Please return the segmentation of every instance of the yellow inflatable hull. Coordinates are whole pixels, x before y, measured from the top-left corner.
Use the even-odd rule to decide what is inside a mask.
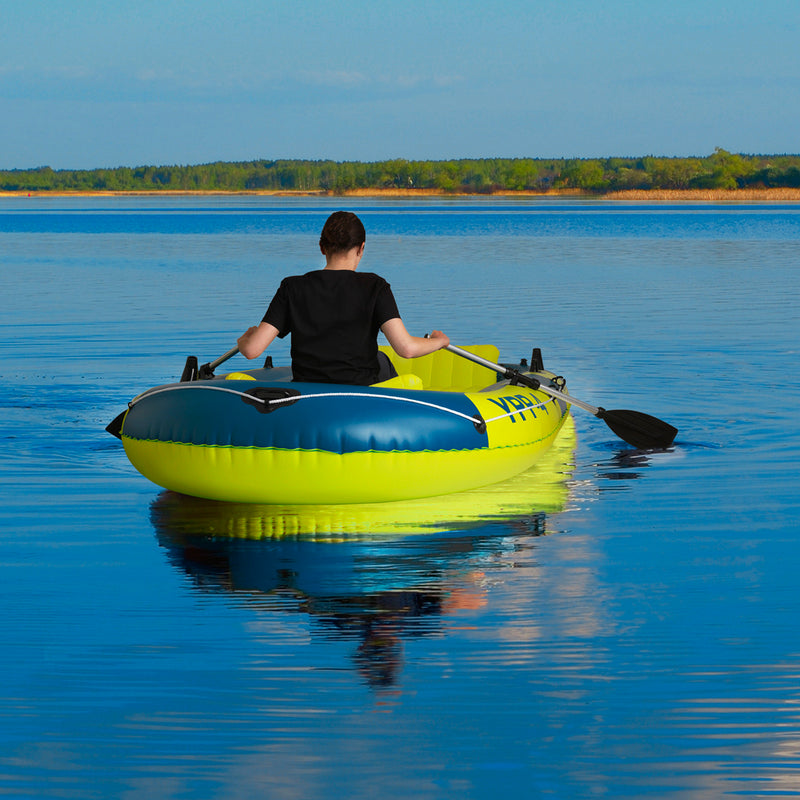
[[[198,536],[219,539],[309,539],[321,542],[351,541],[362,536],[370,542],[376,537],[393,540],[397,537],[485,528],[495,523],[527,531],[544,532],[544,516],[563,512],[569,504],[569,483],[574,467],[575,430],[572,418],[568,417],[554,443],[531,468],[504,481],[484,487],[453,494],[407,500],[403,502],[315,505],[234,503],[205,500],[164,491],[154,502],[150,513],[157,532],[173,537]]]

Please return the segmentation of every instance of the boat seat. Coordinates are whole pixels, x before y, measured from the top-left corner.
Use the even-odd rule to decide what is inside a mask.
[[[497,381],[498,377],[495,371],[474,363],[446,350],[440,350],[425,356],[409,359],[402,358],[396,354],[390,346],[383,345],[378,348],[388,356],[401,378],[412,376],[421,381],[421,386],[408,388],[422,388],[435,391],[477,391]],[[499,351],[494,345],[475,345],[461,348],[496,364],[499,357]],[[383,382],[381,387],[390,382]]]
[[[404,373],[379,383],[373,384],[372,387],[385,388],[419,389],[423,389],[423,382],[418,376],[412,373]]]

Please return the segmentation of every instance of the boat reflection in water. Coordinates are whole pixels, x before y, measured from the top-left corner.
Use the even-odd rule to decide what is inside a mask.
[[[230,592],[243,602],[254,603],[268,610],[309,614],[316,635],[357,640],[355,663],[362,676],[374,687],[391,686],[401,665],[402,638],[436,634],[444,615],[485,604],[486,567],[514,547],[513,535],[544,535],[547,515],[563,511],[568,499],[575,441],[573,421],[569,418],[557,440],[536,467],[503,483],[452,495],[396,503],[331,506],[276,506],[226,503],[199,499],[164,491],[153,503],[150,515],[159,540],[172,564],[186,573],[197,590]]]

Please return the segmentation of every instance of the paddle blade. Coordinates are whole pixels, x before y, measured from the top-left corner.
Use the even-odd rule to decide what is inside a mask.
[[[632,410],[606,410],[601,408],[596,416],[604,420],[610,429],[619,437],[637,449],[664,449],[669,447],[673,442],[678,430],[673,426],[653,416]]]
[[[126,409],[111,421],[106,427],[106,431],[116,437],[121,439],[122,426],[124,418],[128,410]]]

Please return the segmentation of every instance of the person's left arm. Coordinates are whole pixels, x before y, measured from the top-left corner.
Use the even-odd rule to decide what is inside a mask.
[[[403,358],[412,358],[426,355],[447,346],[450,342],[449,337],[441,331],[436,330],[431,333],[429,338],[411,336],[399,316],[385,321],[380,329],[386,337],[395,352]]]

